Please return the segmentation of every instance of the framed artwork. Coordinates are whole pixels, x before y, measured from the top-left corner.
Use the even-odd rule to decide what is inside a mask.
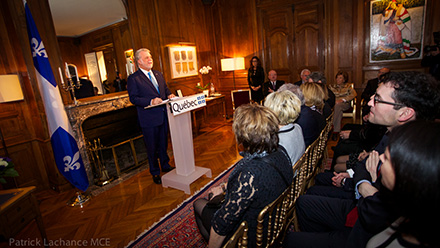
[[[425,13],[426,9],[426,0],[372,0],[370,3],[370,38],[369,61],[371,63],[377,62],[400,61],[422,59],[422,51]]]
[[[129,49],[129,50],[124,51],[124,56],[126,60],[126,69],[127,77],[135,72],[135,68],[134,59],[133,49]]]
[[[197,60],[196,47],[194,46],[168,46],[169,50],[169,54],[171,73],[171,78],[173,79],[191,76],[198,76],[197,64]]]

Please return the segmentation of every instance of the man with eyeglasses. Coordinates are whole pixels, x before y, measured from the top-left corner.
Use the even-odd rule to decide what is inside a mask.
[[[353,183],[356,194],[356,199],[344,199],[320,195],[307,194],[299,197],[296,204],[297,216],[301,232],[288,233],[284,247],[364,247],[370,238],[383,230],[399,216],[393,216],[393,210],[387,209],[385,201],[386,197],[379,194],[378,189],[381,185],[379,155],[384,152],[388,142],[388,136],[384,135],[382,140],[368,158],[358,163],[354,169],[354,176]],[[413,120],[433,120],[438,113],[440,101],[440,83],[430,75],[417,72],[390,72],[367,103],[371,108],[369,119],[372,123],[386,126],[390,131],[397,126]],[[341,179],[333,185],[341,184]]]

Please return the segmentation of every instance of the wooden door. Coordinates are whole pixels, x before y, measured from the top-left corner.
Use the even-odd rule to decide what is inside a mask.
[[[273,69],[277,71],[279,79],[294,83],[300,79],[299,75],[302,69],[307,68],[313,71],[324,71],[325,67],[324,48],[325,40],[324,31],[324,5],[322,0],[287,3],[277,2],[269,5],[262,0],[258,6],[263,28],[264,48],[266,61],[264,61],[266,72]]]

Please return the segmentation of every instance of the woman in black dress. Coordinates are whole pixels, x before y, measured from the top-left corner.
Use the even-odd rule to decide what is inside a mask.
[[[260,103],[264,99],[262,86],[264,82],[265,78],[264,73],[264,69],[262,68],[260,59],[256,56],[254,56],[250,61],[250,67],[248,71],[248,82],[251,92],[251,99],[255,102]]]

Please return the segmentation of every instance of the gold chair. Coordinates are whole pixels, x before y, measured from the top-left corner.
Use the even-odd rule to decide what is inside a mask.
[[[223,247],[224,248],[234,248],[236,247],[241,248],[245,248],[247,247],[248,239],[248,225],[246,221],[243,221],[233,235]]]
[[[284,238],[284,234],[285,234],[288,227],[287,224],[287,220],[286,216],[288,212],[288,208],[291,204],[290,203],[291,199],[290,195],[291,189],[290,185],[277,199],[265,207],[260,213],[257,219],[257,224],[256,237],[257,247],[279,247]],[[264,232],[265,225],[267,228],[266,232]]]
[[[353,119],[353,123],[356,123],[356,96],[350,103],[350,108],[347,110],[343,112],[343,118],[346,117],[351,117]],[[354,90],[354,84],[351,84],[351,86]]]

